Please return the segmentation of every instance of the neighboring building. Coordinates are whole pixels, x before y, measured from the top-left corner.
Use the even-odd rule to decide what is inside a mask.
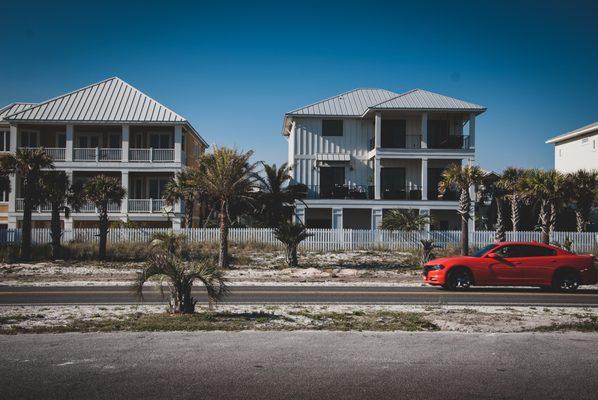
[[[110,220],[130,220],[147,227],[180,226],[181,205],[177,204],[170,214],[165,213],[162,195],[166,182],[185,166],[192,164],[208,145],[187,120],[171,110],[120,79],[114,77],[38,104],[24,103],[12,104],[0,110],[0,127],[3,137],[3,151],[15,152],[17,148],[31,148],[42,147],[54,160],[56,169],[66,171],[73,181],[84,181],[101,173],[118,178],[128,194],[121,206],[113,205],[110,210]],[[6,217],[8,228],[19,227],[22,217],[22,203],[19,178],[11,176],[11,191],[0,207],[8,208]],[[86,205],[77,213],[64,220],[64,228],[96,226],[98,217],[93,205]],[[41,207],[34,215],[34,227],[45,227],[49,225],[50,215],[47,207]]]
[[[448,193],[441,199],[437,190],[443,169],[452,164],[472,163],[475,158],[475,118],[487,109],[478,105],[419,89],[400,94],[381,89],[356,89],[289,112],[285,114],[283,133],[288,138],[288,159],[295,182],[307,185],[308,193],[305,203],[297,203],[297,216],[309,227],[368,229],[378,227],[385,211],[398,208],[415,209],[432,217],[432,229],[459,229],[457,193]]]
[[[593,123],[572,131],[555,137],[546,141],[546,144],[555,144],[555,169],[562,172],[573,172],[582,169],[590,170],[594,169],[598,171],[598,122]]]

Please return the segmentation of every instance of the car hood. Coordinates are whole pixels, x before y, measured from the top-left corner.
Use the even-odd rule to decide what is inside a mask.
[[[427,263],[424,265],[434,265],[438,264],[449,265],[461,262],[464,262],[479,259],[478,257],[466,256],[453,256],[455,257],[450,257],[438,258],[431,260]]]

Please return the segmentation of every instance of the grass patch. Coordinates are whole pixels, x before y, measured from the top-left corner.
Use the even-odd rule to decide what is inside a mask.
[[[598,316],[588,316],[586,317],[582,317],[579,321],[568,323],[555,323],[550,325],[542,326],[537,327],[530,330],[536,332],[554,332],[569,331],[592,332],[598,332]]]

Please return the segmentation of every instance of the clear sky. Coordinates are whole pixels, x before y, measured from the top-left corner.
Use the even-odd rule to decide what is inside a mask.
[[[549,168],[553,166],[553,148],[543,142],[550,137],[598,120],[598,1],[465,2],[451,1],[368,2],[282,1],[205,2],[150,1],[136,2],[48,2],[1,0],[0,5],[3,39],[0,66],[0,104],[16,101],[40,101],[112,76],[119,76],[190,120],[209,143],[255,150],[257,159],[280,163],[286,160],[286,142],[280,134],[284,112],[357,87],[377,87],[399,92],[420,88],[484,105],[489,110],[477,120],[477,160],[483,168],[501,170],[508,165]]]

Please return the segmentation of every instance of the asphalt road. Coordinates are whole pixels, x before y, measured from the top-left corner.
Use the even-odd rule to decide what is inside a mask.
[[[598,334],[464,334],[442,333],[274,332],[195,332],[191,333],[137,333],[33,335],[0,336],[0,398],[6,399],[329,399],[595,399],[598,392]]]
[[[554,293],[532,288],[483,288],[473,289],[463,292],[452,292],[430,287],[379,287],[275,286],[231,287],[231,294],[222,302],[233,304],[323,303],[349,304],[442,304],[465,305],[521,305],[598,307],[598,290],[594,289],[579,290],[575,293]],[[0,305],[13,304],[128,304],[141,302],[127,287],[0,287]],[[156,288],[147,288],[143,301],[147,303],[164,303]],[[205,292],[198,289],[195,296],[202,301],[207,300]]]

